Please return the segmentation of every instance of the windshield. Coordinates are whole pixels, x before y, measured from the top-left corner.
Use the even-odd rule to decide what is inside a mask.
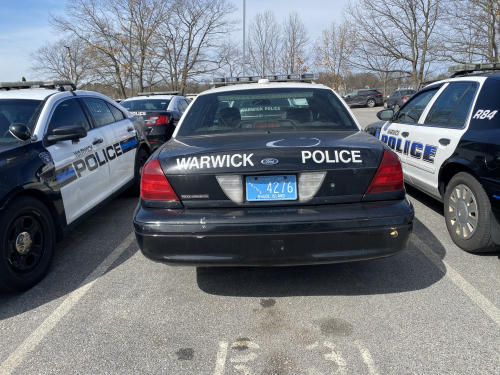
[[[32,133],[42,106],[42,100],[12,99],[0,99],[0,147],[6,147],[21,142],[8,131],[11,124],[18,123],[26,125]]]
[[[170,102],[170,99],[138,99],[134,100],[126,100],[120,103],[123,107],[130,111],[151,110],[167,110],[168,106]]]
[[[359,130],[353,119],[340,101],[330,89],[316,89],[311,87],[306,89],[300,88],[285,88],[242,90],[202,95],[193,103],[186,114],[176,137],[199,135],[230,133],[269,132],[292,132],[304,130],[329,130],[333,131],[344,130],[355,131]]]

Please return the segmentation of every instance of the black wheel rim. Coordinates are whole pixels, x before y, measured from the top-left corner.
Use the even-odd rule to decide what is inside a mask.
[[[141,157],[139,161],[139,168],[138,173],[139,171],[139,176],[142,176],[142,171],[145,164],[147,160],[147,157]]]
[[[14,272],[20,275],[26,275],[34,271],[42,260],[46,250],[46,234],[43,225],[40,220],[36,215],[30,213],[28,214],[23,214],[12,220],[7,232],[5,247],[5,255],[9,265]]]

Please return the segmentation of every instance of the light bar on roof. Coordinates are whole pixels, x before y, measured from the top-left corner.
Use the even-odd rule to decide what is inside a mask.
[[[288,75],[284,74],[276,75],[255,76],[241,77],[234,77],[214,78],[212,82],[215,86],[222,85],[242,83],[254,83],[260,81],[258,80],[264,78],[269,80],[269,82],[285,82],[290,81],[307,82],[311,82],[319,78],[317,73],[309,73],[301,74],[297,73]]]
[[[76,90],[75,84],[71,81],[57,80],[51,80],[47,81],[33,81],[11,82],[0,82],[0,89],[4,89],[8,90],[13,89],[18,89],[39,88],[45,88],[54,89],[59,87],[69,86]]]
[[[462,73],[478,71],[491,70],[500,70],[500,63],[470,63],[466,64],[462,64],[451,66],[448,68],[448,72],[456,74],[458,73]]]
[[[166,91],[162,92],[141,92],[136,95],[140,96],[145,96],[162,95],[179,95],[180,91]]]

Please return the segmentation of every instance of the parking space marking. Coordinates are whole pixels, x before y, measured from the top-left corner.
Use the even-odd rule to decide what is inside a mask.
[[[355,344],[359,350],[363,359],[369,370],[370,375],[379,375],[378,371],[372,358],[371,354],[362,341],[356,339]]]
[[[86,293],[93,285],[111,266],[116,260],[129,246],[135,239],[133,231],[116,249],[85,279],[76,290],[69,294],[67,298],[56,308],[52,314],[47,317],[43,323],[27,338],[22,343],[0,366],[0,375],[6,375],[10,374],[20,365],[23,360],[47,335],[57,324]]]
[[[345,361],[342,356],[342,353],[336,349],[336,347],[333,343],[326,341],[325,340],[324,345],[324,346],[330,349],[331,349],[331,353],[325,354],[324,356],[325,360],[330,361],[332,361],[336,363],[338,367],[337,373],[340,374],[345,374],[347,373],[346,369],[347,365]]]
[[[223,375],[224,373],[225,364],[227,355],[228,347],[228,343],[226,342],[221,342],[223,341],[219,342],[219,350],[217,354],[216,366],[213,375]]]
[[[430,248],[416,236],[412,236],[411,241],[419,250],[423,252],[429,260],[433,263],[458,287],[479,307],[500,327],[500,310],[469,283],[456,271],[448,264],[443,260]]]

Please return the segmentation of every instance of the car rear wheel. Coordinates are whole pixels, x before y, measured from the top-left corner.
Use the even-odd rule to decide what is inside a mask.
[[[54,255],[55,237],[55,227],[49,211],[39,200],[29,197],[20,197],[11,202],[5,210],[0,219],[0,292],[19,292],[29,289],[35,285],[45,276],[49,269]]]
[[[500,247],[494,243],[491,237],[490,217],[491,211],[491,206],[486,193],[481,185],[471,174],[464,172],[460,172],[453,177],[449,183],[446,190],[444,202],[445,219],[448,231],[455,244],[465,251],[473,253],[479,253],[497,251]]]
[[[386,108],[387,110],[388,106],[388,105],[386,101],[385,100],[383,104],[384,108]]]
[[[136,159],[135,172],[135,177],[134,184],[130,189],[129,193],[133,196],[137,196],[140,194],[140,190],[142,170],[145,164],[149,157],[149,156],[148,152],[141,148],[138,152]]]
[[[375,108],[376,103],[374,99],[368,99],[366,103],[367,107],[373,108],[374,106]]]

